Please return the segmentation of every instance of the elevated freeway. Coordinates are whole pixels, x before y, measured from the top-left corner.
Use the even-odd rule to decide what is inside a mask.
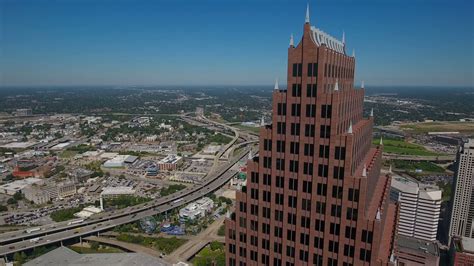
[[[248,151],[243,151],[227,163],[218,167],[215,172],[206,177],[202,184],[179,191],[166,197],[157,199],[143,204],[137,205],[112,212],[108,212],[102,213],[77,223],[66,222],[38,227],[35,231],[28,233],[24,230],[18,231],[14,231],[0,234],[0,256],[4,257],[13,253],[59,242],[73,238],[95,234],[105,230],[109,230],[119,225],[129,223],[153,215],[166,212],[194,201],[221,187],[231,179],[238,172],[231,168],[248,155]]]

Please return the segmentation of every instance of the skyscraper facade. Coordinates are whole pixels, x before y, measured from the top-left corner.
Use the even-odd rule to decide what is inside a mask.
[[[469,141],[462,146],[457,154],[455,178],[453,185],[454,187],[454,192],[452,200],[452,212],[449,233],[450,237],[456,236],[474,238],[474,228],[473,224],[474,212],[474,188],[473,184],[474,180],[474,139],[469,139]]]
[[[355,55],[346,56],[344,36],[341,41],[311,25],[308,8],[302,39],[296,46],[291,36],[288,54],[287,90],[280,89],[276,83],[273,95],[273,110],[272,123],[263,127],[260,132],[259,154],[248,161],[248,182],[236,195],[236,210],[226,221],[226,257],[229,265],[390,265],[397,215],[397,207],[389,201],[390,185],[390,175],[381,175],[382,145],[372,147],[373,116],[363,118],[363,88],[354,89]]]

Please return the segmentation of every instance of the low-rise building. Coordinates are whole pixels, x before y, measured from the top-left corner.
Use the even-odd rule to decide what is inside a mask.
[[[101,197],[108,198],[112,197],[117,197],[123,195],[134,195],[136,191],[133,187],[121,186],[117,186],[119,187],[104,187],[101,194]]]
[[[119,266],[142,265],[150,265],[163,266],[170,265],[163,260],[144,253],[113,253],[91,254],[80,254],[66,247],[59,247],[47,253],[33,259],[25,263],[24,266],[43,265],[77,265],[100,266],[110,265]]]
[[[24,197],[28,200],[33,202],[36,204],[45,204],[49,202],[51,198],[50,197],[49,193],[48,193],[39,187],[35,185],[26,186],[23,190]]]
[[[133,164],[138,158],[137,156],[127,155],[118,155],[112,159],[109,160],[104,163],[103,166],[109,168],[115,168],[124,167],[128,164]]]
[[[399,235],[397,238],[397,246],[396,250],[397,264],[399,266],[412,266],[431,265],[435,266],[439,265],[440,259],[440,251],[437,242],[433,241],[428,241],[415,238]]]
[[[180,209],[179,213],[180,219],[187,220],[193,220],[200,217],[203,217],[210,212],[211,212],[214,206],[214,202],[209,198],[205,197],[195,202],[189,204],[185,207],[181,209]]]
[[[158,166],[160,170],[166,170],[170,171],[172,170],[176,170],[178,167],[182,162],[182,157],[175,155],[168,155],[168,156],[164,158],[158,162]]]
[[[85,182],[95,173],[92,171],[87,169],[81,168],[75,168],[77,169],[73,169],[67,173],[70,178],[75,182]]]
[[[17,180],[0,186],[0,193],[6,194],[9,195],[13,195],[18,192],[22,193],[24,189],[28,186],[35,184],[39,185],[43,184],[43,180],[38,178],[25,178],[27,179]]]
[[[67,182],[63,182],[46,186],[44,189],[49,195],[51,199],[63,199],[74,195],[77,193],[76,186],[74,182],[69,181]]]
[[[86,207],[82,210],[79,212],[73,215],[79,218],[87,218],[95,214],[102,212],[102,210],[101,209],[94,206],[90,206]]]
[[[450,251],[451,265],[462,266],[469,266],[474,265],[474,239],[466,237],[452,237],[451,242]]]

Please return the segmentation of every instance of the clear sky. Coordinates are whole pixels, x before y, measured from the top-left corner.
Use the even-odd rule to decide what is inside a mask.
[[[286,81],[287,49],[291,32],[299,41],[303,27],[307,0],[168,0],[164,1],[118,0],[0,0],[0,85],[271,85],[277,77],[282,81]],[[365,79],[366,85],[431,85],[474,86],[474,0],[310,0],[312,24],[341,39],[343,29],[346,34],[347,53],[351,54],[354,47],[356,52],[356,84]]]

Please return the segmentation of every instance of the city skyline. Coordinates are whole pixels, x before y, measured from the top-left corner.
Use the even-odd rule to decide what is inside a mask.
[[[112,2],[72,1],[5,1],[0,1],[2,42],[0,72],[0,86],[100,85],[270,85],[275,78],[285,83],[285,52],[292,32],[297,43],[300,39],[306,1],[293,4],[288,1],[269,2],[229,1],[224,6],[215,1],[205,1],[198,4],[185,1],[132,2],[126,1]],[[385,1],[381,3],[372,1],[352,2],[309,1],[314,24],[340,39],[344,30],[346,37],[346,54],[351,55],[354,47],[357,59],[355,78],[356,85],[364,80],[366,85],[399,86],[473,86],[473,24],[470,16],[474,4],[470,1],[441,1]]]

